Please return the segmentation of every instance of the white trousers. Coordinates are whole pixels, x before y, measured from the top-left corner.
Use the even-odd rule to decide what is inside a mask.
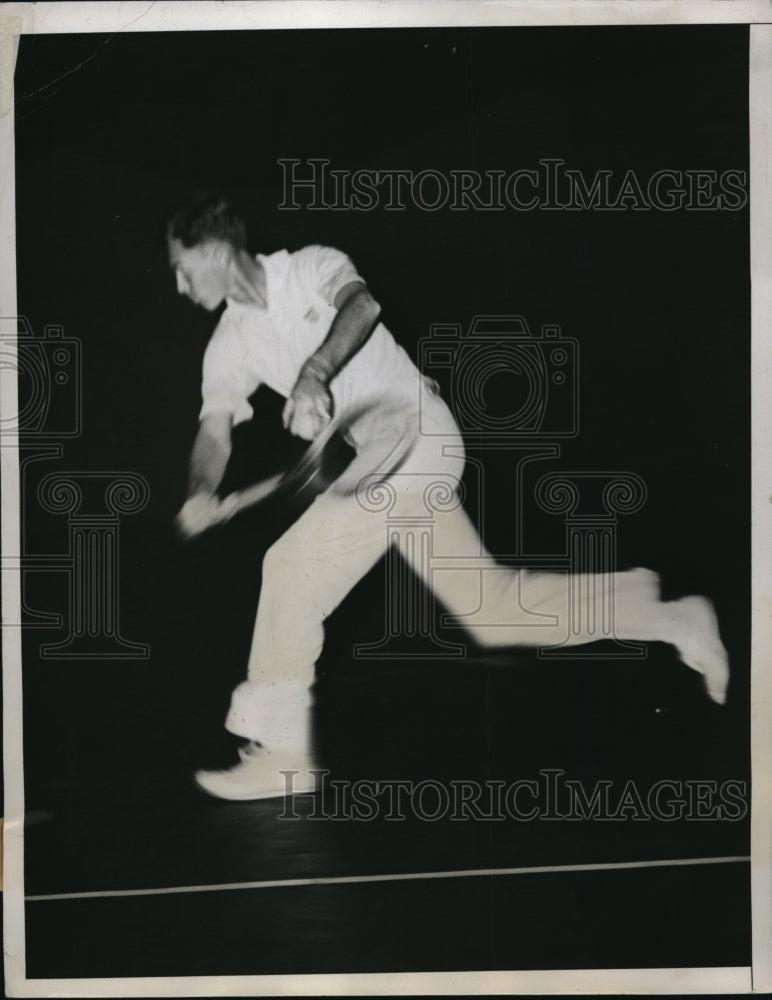
[[[646,569],[585,578],[560,572],[534,572],[501,567],[484,548],[477,531],[461,505],[457,490],[464,465],[463,443],[451,413],[440,397],[424,386],[419,402],[373,412],[352,430],[355,438],[362,441],[350,466],[325,494],[321,495],[266,553],[259,602],[246,680],[235,689],[225,727],[234,734],[272,746],[311,750],[310,709],[315,666],[324,644],[324,621],[392,545],[422,578],[443,607],[462,622],[475,641],[484,646],[576,645],[603,638],[595,628],[570,620],[570,607],[578,592],[598,606],[608,606],[608,587],[613,591],[614,635],[621,640],[663,640],[667,628],[656,575]],[[397,472],[383,479],[400,444],[420,426],[415,446]],[[416,525],[430,525],[431,552],[414,545]]]

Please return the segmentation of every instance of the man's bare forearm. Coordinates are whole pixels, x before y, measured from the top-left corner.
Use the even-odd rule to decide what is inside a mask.
[[[282,416],[284,426],[295,434],[310,441],[315,437],[332,415],[332,399],[329,386],[335,376],[368,340],[378,320],[380,308],[364,285],[357,282],[344,287],[338,294],[335,303],[338,311],[323,344],[305,362],[284,408]]]
[[[315,353],[308,359],[303,369],[304,373],[315,377],[328,384],[344,366],[359,350],[370,337],[380,314],[380,306],[374,300],[366,287],[362,287],[348,296],[336,315],[325,340]]]
[[[230,421],[223,418],[214,418],[203,422],[200,426],[191,452],[188,489],[188,496],[200,494],[211,496],[215,493],[221,482],[231,454]]]

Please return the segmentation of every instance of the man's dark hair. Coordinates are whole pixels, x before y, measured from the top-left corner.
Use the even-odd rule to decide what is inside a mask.
[[[246,226],[244,221],[234,210],[228,201],[220,195],[212,194],[205,194],[194,197],[184,204],[170,218],[167,228],[167,240],[175,239],[180,241],[184,247],[191,248],[210,239],[220,239],[230,243],[237,249],[246,249]]]

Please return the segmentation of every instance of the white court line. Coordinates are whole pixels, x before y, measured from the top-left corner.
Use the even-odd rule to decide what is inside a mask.
[[[144,896],[257,889],[402,881],[532,874],[580,872],[683,866],[710,865],[749,862],[750,856],[725,856],[721,857],[565,865],[549,866],[478,869],[450,871],[299,878],[205,885],[162,888],[98,891],[74,893],[30,895],[25,897],[28,902]]]

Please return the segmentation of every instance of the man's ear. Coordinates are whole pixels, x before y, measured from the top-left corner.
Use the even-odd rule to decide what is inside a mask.
[[[205,246],[205,251],[208,258],[211,263],[221,266],[226,266],[230,263],[231,257],[230,246],[226,241],[215,239],[211,239]]]
[[[226,241],[223,241],[218,244],[218,252],[220,255],[217,259],[218,263],[227,268],[231,267],[234,263],[236,261],[237,253],[232,244]]]

